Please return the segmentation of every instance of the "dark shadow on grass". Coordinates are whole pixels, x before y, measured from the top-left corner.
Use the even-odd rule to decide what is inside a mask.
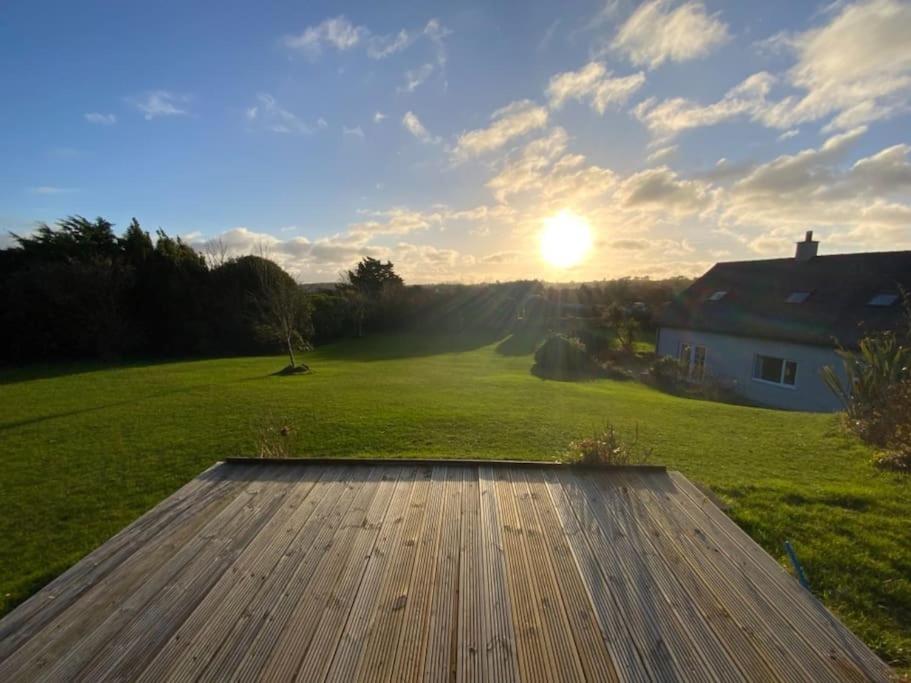
[[[319,348],[317,353],[321,359],[345,361],[358,361],[365,362],[411,358],[472,351],[494,343],[503,337],[504,332],[494,330],[449,333],[443,332],[386,334],[344,340]]]
[[[540,344],[546,335],[546,331],[542,328],[532,328],[528,329],[520,329],[515,331],[508,337],[502,340],[496,347],[496,352],[505,356],[522,356],[532,354]]]
[[[163,358],[159,359],[140,359],[113,361],[90,360],[82,361],[66,361],[30,364],[19,367],[13,366],[6,366],[0,367],[0,385],[5,385],[37,380],[50,379],[74,375],[85,374],[115,369],[137,369],[194,360],[203,360],[200,358]]]

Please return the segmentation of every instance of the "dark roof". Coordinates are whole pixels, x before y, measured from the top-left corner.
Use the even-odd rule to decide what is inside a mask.
[[[794,258],[718,263],[679,296],[659,314],[659,325],[664,326],[831,346],[834,339],[848,347],[855,347],[865,332],[895,329],[901,324],[903,309],[901,299],[888,308],[867,305],[871,298],[881,292],[898,292],[900,287],[911,292],[911,251],[897,251],[819,256],[802,262]],[[804,303],[785,303],[788,296],[796,292],[810,292]],[[727,292],[718,301],[708,301],[714,292]]]
[[[890,680],[890,670],[687,479],[660,467],[581,467],[541,463],[422,461],[267,461],[222,463],[200,476],[70,569],[0,621],[0,680],[223,680],[440,681],[457,680],[526,681],[707,680]]]

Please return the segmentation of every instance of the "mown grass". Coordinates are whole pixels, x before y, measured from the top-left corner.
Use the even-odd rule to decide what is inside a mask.
[[[0,615],[214,461],[228,455],[255,455],[264,426],[291,426],[289,441],[296,455],[555,459],[573,439],[591,434],[609,419],[629,437],[638,426],[640,442],[653,448],[658,460],[713,488],[730,506],[729,514],[782,563],[782,542],[791,539],[818,596],[883,657],[904,670],[911,665],[911,499],[908,478],[879,473],[869,463],[870,451],[840,433],[835,416],[782,412],[675,398],[634,383],[603,381],[572,383],[543,381],[530,374],[531,357],[516,346],[478,338],[392,336],[339,343],[308,355],[311,375],[274,377],[284,358],[242,358],[165,363],[32,367],[0,373],[0,511]]]

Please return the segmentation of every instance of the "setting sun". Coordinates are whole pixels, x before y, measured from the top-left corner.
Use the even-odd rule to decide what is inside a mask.
[[[554,267],[561,268],[568,268],[578,264],[586,257],[591,247],[591,229],[586,219],[569,211],[563,211],[546,219],[540,237],[540,249],[542,258]]]

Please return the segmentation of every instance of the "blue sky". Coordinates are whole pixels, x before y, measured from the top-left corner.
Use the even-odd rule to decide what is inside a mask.
[[[897,0],[826,4],[807,2],[659,2],[369,3],[6,2],[0,12],[0,83],[5,101],[0,116],[0,228],[21,232],[69,214],[103,215],[122,227],[135,215],[145,227],[180,235],[199,246],[218,239],[234,254],[265,249],[302,281],[330,280],[364,254],[392,259],[409,281],[472,281],[526,277],[564,280],[699,272],[714,261],[787,255],[805,228],[822,238],[821,253],[911,247],[911,166],[908,159],[911,64],[911,4]],[[595,245],[582,264],[559,271],[540,258],[537,237],[544,220],[561,211],[574,211],[590,223]]]

